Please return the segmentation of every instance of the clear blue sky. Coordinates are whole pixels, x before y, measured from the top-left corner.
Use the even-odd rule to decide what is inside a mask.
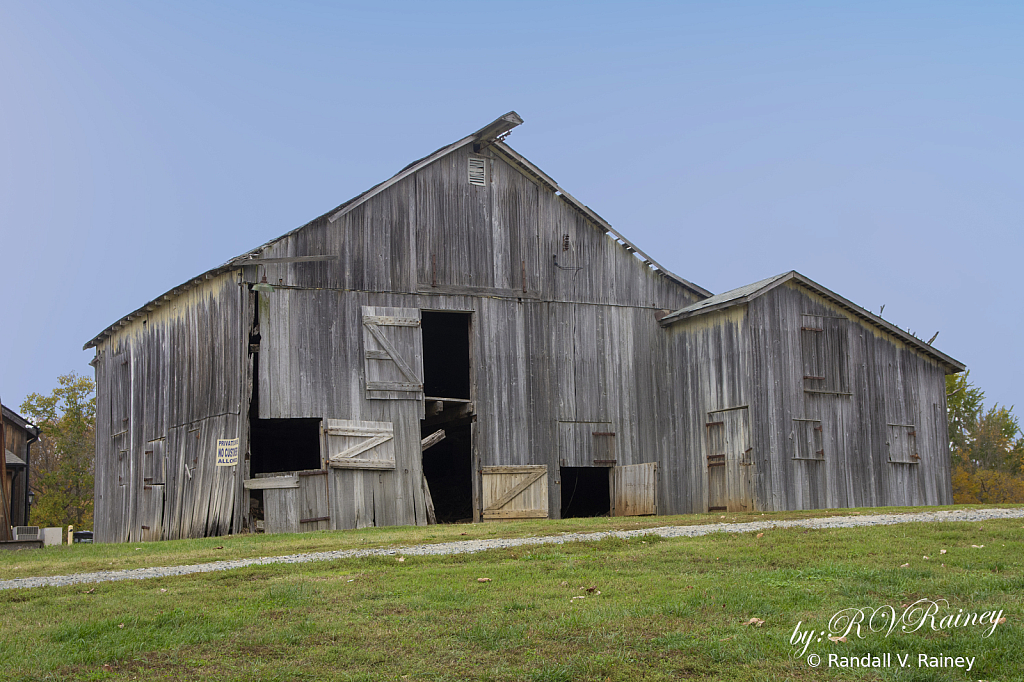
[[[412,161],[515,108],[526,120],[508,141],[665,266],[716,293],[793,268],[850,299],[926,339],[940,330],[935,346],[967,364],[990,401],[1024,406],[1024,307],[1019,289],[1024,225],[1024,4],[917,2],[498,3],[0,2],[0,397],[15,409],[29,392],[49,392],[62,372],[92,373],[81,345],[112,322],[184,280],[298,226],[389,176]]]

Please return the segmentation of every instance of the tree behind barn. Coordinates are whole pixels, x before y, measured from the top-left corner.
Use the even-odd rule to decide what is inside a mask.
[[[1024,437],[1013,409],[997,405],[984,409],[984,392],[969,381],[968,373],[947,376],[947,403],[954,500],[958,503],[1005,503],[1024,502]]]
[[[33,447],[30,475],[30,486],[36,495],[31,514],[32,524],[40,526],[61,526],[72,524],[79,528],[91,528],[93,523],[95,384],[92,379],[71,372],[58,377],[58,386],[48,395],[30,394],[21,405],[21,412],[42,429],[39,443]]]

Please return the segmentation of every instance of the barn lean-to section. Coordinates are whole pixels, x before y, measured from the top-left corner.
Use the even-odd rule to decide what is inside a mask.
[[[884,431],[872,430],[869,463],[879,484],[841,481],[829,466],[797,471],[763,458],[770,448],[785,445],[761,415],[828,414],[828,430],[810,431],[808,453],[862,413],[826,396],[810,398],[767,353],[800,351],[790,335],[752,324],[761,302],[681,321],[681,312],[710,298],[710,293],[666,271],[499,138],[520,122],[514,113],[412,164],[389,180],[311,222],[173,290],[94,338],[98,392],[96,530],[100,542],[190,537],[256,529],[279,532],[454,521],[606,514],[643,514],[837,504],[870,498],[879,505],[912,482],[916,505],[940,496],[949,479],[916,462],[899,474],[877,464],[877,446],[892,427],[900,438],[894,457],[912,457],[915,443],[937,442],[938,429],[918,416],[935,373],[910,356],[897,362],[898,372],[865,375],[869,392],[894,383]]]
[[[698,408],[681,417],[690,419],[690,451],[703,453],[705,464],[690,490],[694,500],[706,494],[705,509],[773,510],[952,503],[946,423],[945,374],[964,370],[962,365],[929,345],[793,271],[698,302],[661,319],[678,350],[677,360],[699,377],[682,390]],[[698,444],[699,416],[706,416],[704,441]]]

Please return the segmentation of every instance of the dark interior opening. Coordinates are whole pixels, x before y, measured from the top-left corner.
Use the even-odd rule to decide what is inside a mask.
[[[424,387],[426,396],[462,399],[470,399],[470,378],[469,313],[462,313],[423,311],[421,321],[423,345]]]
[[[249,339],[253,378],[251,398],[249,408],[249,424],[250,478],[260,474],[321,469],[320,437],[320,419],[312,418],[280,419],[259,419],[260,354],[257,350],[261,341],[259,311],[259,305],[254,305],[252,329]]]
[[[472,457],[471,424],[457,426],[443,426],[423,428],[424,437],[440,428],[445,429],[446,438],[423,452],[423,469],[432,499],[438,523],[450,523],[472,521],[473,513],[472,478]]]
[[[571,518],[605,516],[610,515],[610,469],[605,467],[560,467],[561,491],[561,518]]]
[[[251,454],[250,471],[252,477],[256,474],[321,469],[320,438],[320,419],[250,419]]]

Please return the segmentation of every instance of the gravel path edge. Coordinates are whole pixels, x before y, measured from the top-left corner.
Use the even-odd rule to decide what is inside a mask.
[[[462,554],[529,545],[562,544],[570,542],[594,542],[610,538],[625,539],[653,535],[669,538],[704,536],[713,533],[743,533],[779,528],[847,528],[920,522],[975,522],[993,519],[1024,518],[1024,508],[1005,509],[952,510],[915,513],[863,515],[805,519],[658,527],[623,531],[610,531],[586,533],[565,533],[560,535],[505,539],[469,540],[388,548],[344,550],[220,561],[199,564],[83,573],[60,576],[18,578],[0,581],[0,590],[143,579],[230,570],[255,565],[302,563],[379,556],[407,555],[414,556]]]

